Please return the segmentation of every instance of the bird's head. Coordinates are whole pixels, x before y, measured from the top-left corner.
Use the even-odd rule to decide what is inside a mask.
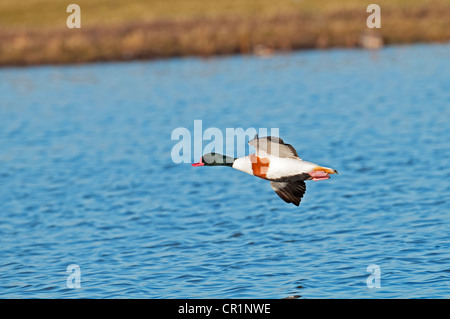
[[[194,163],[191,165],[195,167],[202,166],[232,166],[234,161],[235,161],[235,158],[224,155],[217,153],[210,153],[203,155],[200,159],[198,163]]]

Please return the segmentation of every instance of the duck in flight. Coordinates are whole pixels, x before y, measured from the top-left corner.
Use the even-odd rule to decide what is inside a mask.
[[[298,206],[306,190],[305,180],[311,180],[316,181],[330,179],[329,174],[337,174],[336,170],[331,168],[320,166],[316,164],[302,160],[298,155],[294,147],[289,144],[285,144],[281,138],[271,136],[259,138],[256,134],[254,139],[248,142],[257,151],[253,154],[239,158],[235,158],[216,153],[209,153],[202,156],[199,162],[191,165],[196,167],[201,166],[229,166],[236,169],[261,178],[270,181],[271,186],[281,199],[288,203]]]

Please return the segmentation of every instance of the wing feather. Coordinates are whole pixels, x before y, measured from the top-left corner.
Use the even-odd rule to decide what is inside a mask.
[[[306,183],[302,180],[298,181],[290,182],[275,182],[271,181],[271,185],[274,190],[281,199],[288,203],[292,203],[298,207],[303,196],[306,191]]]
[[[281,158],[299,158],[298,154],[293,146],[289,144],[285,144],[282,138],[271,136],[259,138],[257,134],[253,140],[249,141],[249,145],[254,147],[257,155],[272,155],[277,156]]]

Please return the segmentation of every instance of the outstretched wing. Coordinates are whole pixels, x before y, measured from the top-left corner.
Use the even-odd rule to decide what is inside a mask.
[[[271,186],[277,194],[283,200],[288,203],[292,203],[298,207],[303,196],[306,191],[306,183],[302,180],[291,182],[271,182]]]
[[[253,140],[249,141],[249,145],[254,147],[257,155],[272,155],[277,156],[283,158],[299,158],[298,154],[293,146],[289,144],[285,144],[281,138],[272,136],[258,138],[258,135],[256,134]]]

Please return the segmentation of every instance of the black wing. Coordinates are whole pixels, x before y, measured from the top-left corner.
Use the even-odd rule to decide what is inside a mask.
[[[303,196],[306,191],[306,183],[302,180],[297,181],[289,182],[275,182],[271,181],[271,185],[274,190],[281,199],[288,203],[292,203],[298,207]]]

